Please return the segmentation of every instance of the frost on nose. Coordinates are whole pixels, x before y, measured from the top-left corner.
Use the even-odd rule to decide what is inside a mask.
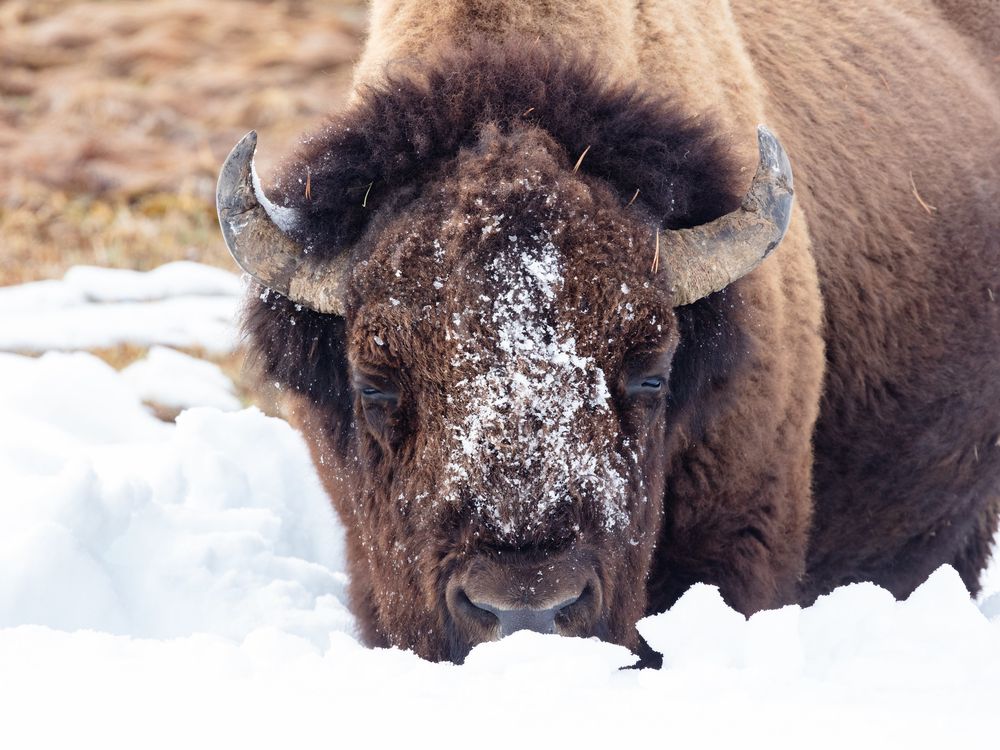
[[[557,305],[564,282],[558,249],[550,232],[541,231],[528,237],[508,236],[505,252],[497,254],[486,268],[490,291],[484,315],[490,334],[488,341],[459,337],[453,367],[469,373],[451,397],[453,410],[448,419],[451,438],[445,481],[455,499],[468,487],[477,513],[499,534],[510,539],[522,531],[538,527],[559,507],[580,497],[592,498],[608,529],[624,523],[625,470],[608,437],[600,438],[595,425],[612,419],[610,395],[603,371],[592,358],[578,354],[575,334],[570,324],[558,322]]]

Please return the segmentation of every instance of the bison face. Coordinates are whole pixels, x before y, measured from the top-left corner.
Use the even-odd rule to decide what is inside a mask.
[[[362,539],[380,628],[389,641],[432,657],[461,659],[472,645],[523,628],[582,636],[597,635],[634,647],[634,623],[643,612],[645,576],[659,525],[664,466],[662,440],[670,359],[678,337],[669,298],[648,279],[656,241],[645,224],[629,218],[608,191],[571,172],[553,153],[559,151],[538,131],[515,138],[487,137],[480,149],[466,153],[408,209],[368,233],[365,259],[354,268],[346,328],[357,428],[354,445],[360,464],[354,511],[345,518]]]
[[[759,132],[761,164],[742,205],[730,185],[737,173],[709,128],[638,92],[605,87],[592,72],[547,56],[534,61],[545,76],[525,75],[522,59],[504,55],[483,65],[446,65],[424,77],[369,90],[355,110],[311,142],[285,172],[280,207],[267,199],[251,167],[256,135],[250,134],[234,148],[219,177],[218,206],[223,233],[236,261],[268,290],[251,297],[246,322],[251,347],[269,379],[281,384],[347,531],[353,608],[368,642],[411,648],[427,658],[461,660],[474,644],[523,628],[606,639],[636,647],[635,621],[644,613],[646,578],[660,525],[672,421],[685,402],[682,373],[699,347],[700,327],[682,323],[693,304],[748,273],[778,244],[788,224],[792,178],[781,146],[765,129]],[[477,70],[471,78],[448,71]]]

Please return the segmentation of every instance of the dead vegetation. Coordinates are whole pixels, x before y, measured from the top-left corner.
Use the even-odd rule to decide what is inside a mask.
[[[214,193],[217,170],[231,147],[250,128],[258,130],[262,143],[260,167],[265,175],[278,157],[343,101],[365,29],[364,0],[287,0],[278,3],[247,0],[90,0],[6,0],[0,4],[0,250],[0,286],[60,276],[72,265],[89,264],[147,270],[180,258],[234,268],[215,222]],[[212,358],[234,379],[243,401],[270,399],[249,389],[238,354]],[[145,355],[142,347],[122,346],[94,353],[120,368]]]
[[[359,0],[278,2],[174,0],[71,2],[64,0],[10,0],[0,5],[0,196],[0,285],[59,275],[71,264],[86,262],[142,269],[181,257],[229,265],[225,250],[214,225],[213,191],[218,167],[235,140],[252,127],[262,134],[262,169],[341,102],[349,83],[351,65],[360,48],[365,8]]]

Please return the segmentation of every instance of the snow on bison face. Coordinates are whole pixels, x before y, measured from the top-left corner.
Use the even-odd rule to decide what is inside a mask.
[[[461,660],[474,644],[522,629],[604,638],[636,648],[635,622],[644,613],[646,580],[663,513],[672,359],[680,338],[676,308],[703,298],[752,270],[781,241],[792,204],[789,166],[774,136],[760,130],[761,165],[742,207],[736,210],[725,159],[708,129],[625,92],[608,99],[594,81],[553,65],[548,92],[505,68],[470,89],[455,75],[371,92],[359,110],[311,141],[285,173],[280,207],[267,199],[251,166],[256,140],[251,133],[233,150],[220,175],[218,199],[221,227],[236,261],[262,285],[249,297],[246,324],[251,349],[269,379],[280,383],[347,531],[353,608],[367,642],[408,647],[429,658]],[[580,115],[587,105],[612,118],[598,128],[596,114]],[[576,132],[580,117],[590,124],[586,142]],[[580,166],[581,143],[594,146]]]
[[[356,397],[357,446],[362,461],[358,521],[375,583],[373,593],[391,642],[416,646],[423,652],[459,658],[474,643],[524,628],[586,636],[595,634],[633,646],[633,625],[644,607],[643,580],[658,529],[664,467],[661,444],[670,359],[678,336],[667,294],[649,284],[649,268],[656,246],[647,226],[627,218],[611,196],[568,171],[552,156],[547,137],[536,134],[494,139],[482,152],[469,154],[422,199],[378,231],[365,261],[355,268],[346,328],[348,362]],[[416,642],[392,636],[419,633]]]

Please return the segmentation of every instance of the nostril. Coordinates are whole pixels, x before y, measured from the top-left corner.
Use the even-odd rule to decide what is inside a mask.
[[[564,601],[555,607],[556,613],[556,618],[563,617],[566,613],[571,611],[581,600],[586,592],[586,588],[581,594]]]
[[[595,615],[599,605],[597,594],[592,584],[588,583],[577,597],[564,603],[560,606],[556,615],[556,623],[562,632],[585,631]]]
[[[556,613],[556,617],[564,617],[568,614],[573,611],[573,607],[580,603],[581,600],[585,598],[587,591],[585,588],[578,597],[577,595],[571,599],[560,604],[557,612]]]
[[[455,614],[472,624],[488,629],[494,629],[499,623],[498,617],[491,611],[476,604],[470,599],[464,589],[458,588],[449,599]]]

